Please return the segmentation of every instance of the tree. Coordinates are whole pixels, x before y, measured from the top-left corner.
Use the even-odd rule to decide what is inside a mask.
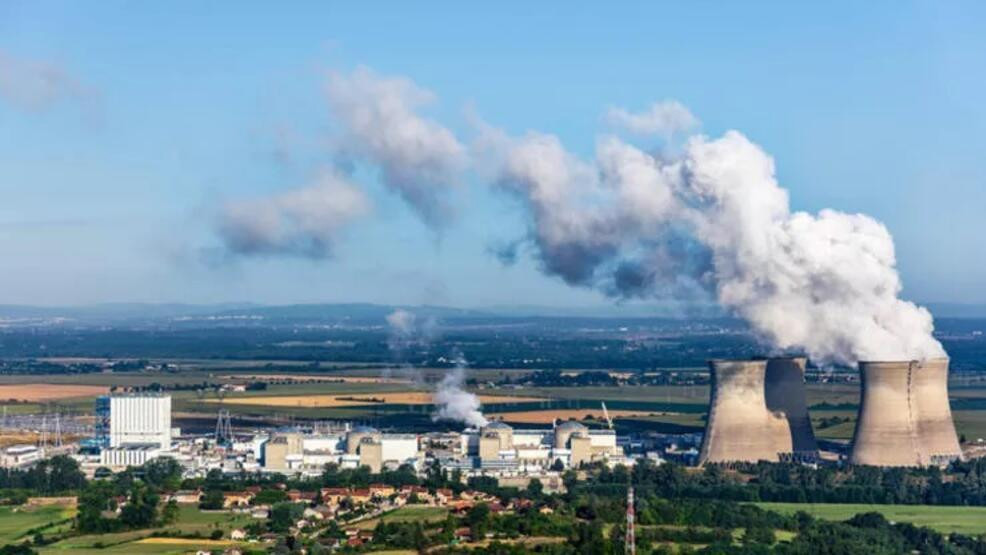
[[[171,524],[177,521],[179,516],[179,508],[177,503],[173,498],[167,502],[162,510],[161,517],[161,521],[163,525]]]
[[[218,510],[224,508],[224,499],[223,492],[218,489],[208,489],[203,495],[199,505],[199,509],[210,510]]]
[[[773,529],[767,526],[759,526],[748,526],[745,531],[743,538],[743,542],[746,544],[756,544],[773,545],[776,541],[775,533]]]
[[[123,507],[119,519],[124,526],[131,529],[143,528],[153,525],[157,518],[157,507],[159,499],[157,495],[152,492],[143,484],[139,484],[133,488],[129,499],[127,505]]]
[[[288,531],[303,514],[304,508],[299,504],[288,502],[283,502],[274,505],[271,510],[268,524],[271,531],[280,533]]]
[[[485,537],[488,528],[490,511],[489,506],[485,503],[479,503],[469,510],[465,520],[470,529],[470,533],[474,541],[478,541]]]
[[[543,493],[543,485],[540,480],[536,478],[532,478],[529,482],[526,491],[527,495],[532,498],[536,499],[541,497]]]

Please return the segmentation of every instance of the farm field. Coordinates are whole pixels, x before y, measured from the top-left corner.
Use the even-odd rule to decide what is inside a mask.
[[[601,409],[561,409],[557,410],[547,410],[485,413],[488,418],[501,419],[509,423],[530,424],[550,424],[555,420],[583,420],[589,417],[596,420],[604,421],[604,415]],[[644,411],[610,410],[609,414],[611,418],[633,418],[649,415]]]
[[[73,385],[67,384],[33,383],[23,384],[16,384],[0,385],[0,400],[14,400],[22,402],[32,402],[58,400],[72,398],[99,396],[108,392],[109,388],[105,386],[93,385]]]
[[[163,528],[139,530],[108,534],[74,536],[45,547],[41,553],[88,553],[92,552],[105,553],[184,553],[195,549],[188,541],[200,542],[197,545],[204,545],[210,540],[183,540],[175,538],[150,538],[155,531],[166,530],[183,535],[200,534],[205,537],[215,529],[222,529],[226,533],[233,529],[245,526],[254,521],[250,516],[221,512],[202,511],[193,506],[180,506],[178,521]],[[224,543],[226,548],[234,543],[220,541],[218,545]]]
[[[354,396],[316,395],[266,396],[235,398],[226,399],[226,403],[234,404],[253,405],[299,407],[348,407],[378,404],[423,405],[433,404],[433,395],[429,392],[399,392],[397,393],[370,393]],[[484,394],[479,396],[482,403],[515,402],[536,402],[545,400],[544,398],[530,397],[518,397],[499,395],[488,395]],[[217,400],[210,400],[207,402],[220,402]]]
[[[60,506],[47,506],[28,509],[22,507],[16,508],[0,507],[0,545],[21,542],[30,530],[67,519],[72,518],[76,510]]]
[[[436,522],[444,520],[448,513],[448,509],[442,507],[409,505],[387,513],[379,517],[359,522],[355,527],[359,529],[374,529],[380,521],[391,522]]]
[[[926,526],[943,533],[957,532],[970,535],[986,534],[986,507],[944,506],[840,504],[774,503],[756,503],[758,507],[789,515],[800,511],[804,511],[819,519],[840,521],[848,519],[856,514],[868,512],[879,512],[889,520],[895,522],[908,522],[918,526]]]

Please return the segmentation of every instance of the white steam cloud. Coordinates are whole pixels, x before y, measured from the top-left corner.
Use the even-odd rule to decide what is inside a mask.
[[[614,135],[600,138],[592,161],[573,156],[556,136],[532,132],[516,139],[482,124],[470,156],[450,130],[418,113],[435,97],[406,78],[379,75],[364,67],[347,74],[330,73],[325,94],[340,131],[334,154],[377,168],[385,185],[399,194],[432,229],[441,230],[452,214],[450,192],[469,162],[492,173],[496,185],[520,198],[531,216],[526,242],[538,258],[544,271],[576,286],[594,287],[616,298],[649,297],[714,301],[747,321],[765,344],[780,351],[804,351],[819,363],[932,358],[944,355],[928,311],[902,299],[892,237],[882,224],[866,215],[824,210],[816,214],[791,211],[787,191],[776,182],[773,159],[740,133],[732,130],[717,139],[694,135],[679,145],[670,140],[700,125],[688,109],[676,101],[658,102],[640,114],[613,107],[604,117],[611,126],[639,137],[664,135],[666,152],[649,152]],[[228,248],[242,254],[290,254],[326,258],[343,226],[368,210],[369,202],[360,190],[336,174],[310,187],[259,200],[228,204],[219,230]],[[439,417],[479,421],[478,399],[462,390],[462,368],[445,378],[435,400],[442,406]],[[412,315],[396,313],[388,321],[397,336],[416,325]],[[510,261],[522,245],[515,242],[497,252]]]
[[[263,198],[232,201],[223,206],[218,232],[228,250],[236,254],[251,255],[290,255],[317,258],[330,258],[336,239],[346,225],[370,211],[370,201],[361,190],[336,173],[325,173],[312,185]]]
[[[438,383],[432,399],[437,408],[432,420],[449,420],[461,422],[471,426],[484,426],[487,422],[480,409],[481,404],[478,396],[465,390],[466,370],[465,360],[460,356],[456,356],[456,365]],[[422,319],[412,312],[405,309],[398,308],[384,317],[390,330],[388,345],[392,352],[403,353],[411,344],[426,344],[434,337],[436,324],[433,318]]]
[[[415,323],[417,319],[415,314],[409,311],[402,309],[396,309],[385,317],[385,319],[392,332],[396,335],[404,337],[411,336],[415,331]]]
[[[660,135],[670,140],[671,136],[696,128],[701,122],[682,103],[672,100],[666,100],[661,102],[656,102],[646,111],[639,113],[634,113],[618,107],[611,108],[607,111],[605,119],[612,126],[639,135]]]
[[[721,305],[748,321],[764,343],[780,350],[803,350],[818,362],[852,363],[858,360],[921,359],[945,355],[934,336],[930,312],[897,297],[902,287],[896,270],[893,240],[884,226],[868,216],[825,210],[817,214],[790,211],[787,192],[775,180],[773,159],[741,134],[732,130],[716,140],[697,135],[687,141],[681,154],[672,157],[653,155],[612,136],[599,140],[594,161],[586,162],[567,152],[555,136],[532,133],[515,140],[487,133],[484,141],[500,153],[497,184],[522,198],[532,216],[529,238],[546,272],[558,276],[569,284],[596,287],[616,297],[713,295]]]
[[[263,198],[228,202],[222,211],[216,227],[227,251],[237,255],[284,255],[322,259],[330,257],[339,232],[349,223],[368,212],[371,203],[366,193],[338,170],[351,170],[351,161],[362,161],[370,168],[379,171],[382,182],[401,197],[429,227],[440,232],[454,214],[449,196],[467,162],[466,151],[451,131],[417,112],[434,101],[434,95],[403,77],[382,76],[362,67],[348,74],[333,72],[328,77],[325,94],[338,130],[329,155],[339,168],[323,177],[315,185]],[[289,154],[280,146],[278,157],[286,158]],[[0,95],[4,92],[0,75]]]
[[[447,195],[465,164],[465,149],[451,131],[434,121],[419,115],[418,110],[434,101],[434,95],[406,78],[382,76],[363,66],[349,74],[331,73],[325,91],[333,114],[342,127],[341,150],[343,154],[364,160],[380,169],[384,183],[392,190],[400,194],[429,226],[439,230],[453,213]]]
[[[478,396],[465,390],[465,371],[464,362],[460,361],[455,367],[447,373],[439,383],[433,398],[434,403],[438,406],[438,410],[433,416],[433,420],[449,420],[461,422],[474,427],[481,427],[487,425],[488,421],[481,412],[481,403]]]

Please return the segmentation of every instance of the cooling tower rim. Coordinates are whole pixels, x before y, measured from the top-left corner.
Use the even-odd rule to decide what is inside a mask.
[[[946,363],[950,361],[950,357],[938,357],[923,359],[911,359],[889,360],[861,360],[857,361],[857,365],[890,365],[913,364],[940,363]]]
[[[711,364],[714,363],[754,363],[765,362],[770,359],[767,357],[761,357],[756,357],[734,358],[713,358],[707,359],[707,363]]]
[[[784,356],[774,356],[767,358],[768,362],[771,361],[788,361],[801,360],[808,361],[808,355],[786,355]]]

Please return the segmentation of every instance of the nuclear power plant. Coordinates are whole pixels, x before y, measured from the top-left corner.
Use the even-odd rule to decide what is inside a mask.
[[[803,356],[747,360],[714,360],[709,363],[712,384],[708,417],[699,456],[699,464],[712,463],[774,461],[813,461],[818,459],[819,453],[807,407],[804,376],[806,360]],[[851,464],[879,466],[915,466],[944,465],[963,456],[955,430],[948,399],[948,360],[943,358],[924,361],[859,362],[862,386],[860,406],[849,460]]]
[[[862,390],[860,409],[855,430],[850,462],[854,464],[881,466],[916,466],[943,465],[962,456],[950,410],[947,385],[948,359],[934,359],[929,361],[861,362]]]

